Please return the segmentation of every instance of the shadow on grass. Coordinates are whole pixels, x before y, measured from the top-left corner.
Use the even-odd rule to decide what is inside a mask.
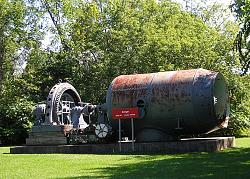
[[[134,158],[138,159],[138,162],[130,164],[119,164],[109,166],[111,167],[101,168],[96,168],[92,170],[88,171],[82,171],[82,176],[74,177],[70,178],[90,178],[88,172],[96,174],[93,178],[101,178],[105,177],[116,178],[159,178],[250,178],[250,148],[239,148],[237,149],[214,153],[199,153],[183,154],[170,156],[164,155],[146,155],[134,156]]]

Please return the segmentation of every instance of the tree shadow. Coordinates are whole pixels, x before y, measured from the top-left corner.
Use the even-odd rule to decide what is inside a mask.
[[[194,153],[174,155],[136,155],[131,158],[136,158],[138,162],[130,164],[123,164],[125,163],[111,165],[108,167],[101,168],[96,168],[92,170],[88,171],[83,171],[81,176],[70,178],[102,178],[106,177],[111,178],[250,178],[250,148],[237,148],[239,149],[229,150],[231,149],[222,152],[208,153]],[[91,177],[88,172],[94,173],[95,177]]]

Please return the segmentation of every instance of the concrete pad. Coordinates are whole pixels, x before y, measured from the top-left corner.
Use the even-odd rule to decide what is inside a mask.
[[[135,149],[133,152],[131,143],[122,143],[120,152],[118,143],[108,144],[93,144],[73,145],[69,145],[39,146],[23,146],[11,147],[10,152],[12,154],[40,154],[53,153],[76,154],[104,154],[127,153],[165,153],[170,154],[179,153],[202,152],[212,152],[219,151],[223,150],[227,148],[235,147],[235,137],[217,137],[213,138],[199,138],[183,139],[179,141],[171,142],[161,142],[139,143],[135,143]]]

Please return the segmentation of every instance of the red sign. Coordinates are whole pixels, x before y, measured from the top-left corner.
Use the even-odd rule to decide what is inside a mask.
[[[133,107],[135,108],[116,108],[112,109],[112,118],[115,119],[126,119],[137,118],[141,117],[139,115],[139,108],[137,107]]]

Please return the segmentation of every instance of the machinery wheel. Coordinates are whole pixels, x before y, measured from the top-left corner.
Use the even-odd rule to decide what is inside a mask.
[[[107,137],[108,133],[109,135],[110,129],[109,130],[110,127],[108,125],[104,124],[100,123],[102,124],[97,124],[95,129],[95,133],[98,138],[103,138]]]
[[[67,83],[58,83],[51,89],[47,98],[46,113],[45,123],[52,124],[50,123],[55,123],[58,125],[63,124],[61,125],[66,124],[70,122],[67,114],[71,113],[70,112],[70,108],[74,107],[74,106],[78,105],[79,102],[81,102],[81,98],[76,90],[71,84]]]

